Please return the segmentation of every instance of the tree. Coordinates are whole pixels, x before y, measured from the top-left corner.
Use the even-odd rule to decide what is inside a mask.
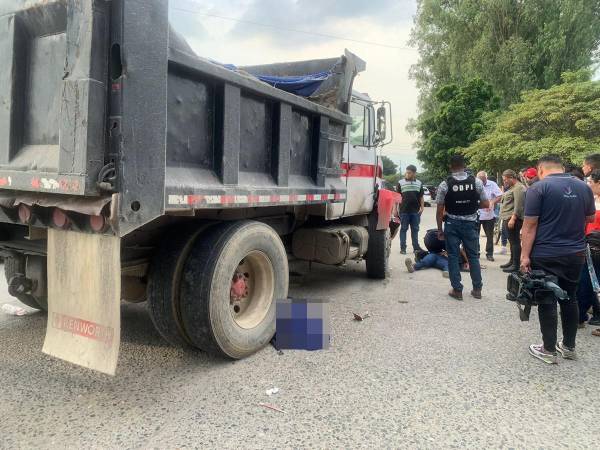
[[[381,159],[382,159],[383,169],[383,175],[386,176],[390,175],[394,175],[397,173],[398,167],[390,158],[386,156],[382,156]]]
[[[518,100],[521,92],[525,90],[548,88],[560,82],[560,77],[563,72],[588,68],[599,57],[600,33],[600,2],[596,0],[418,0],[418,8],[412,33],[411,43],[419,49],[420,60],[410,71],[420,90],[422,112],[431,112],[435,106],[435,92],[442,85],[454,82],[462,83],[471,78],[479,77],[489,82],[501,99],[501,105],[505,107]]]
[[[442,178],[447,174],[449,158],[461,148],[467,146],[478,138],[480,133],[484,130],[484,114],[498,109],[499,100],[494,94],[491,86],[480,79],[473,79],[464,85],[448,84],[439,89],[436,94],[436,101],[438,105],[435,112],[419,122],[417,128],[421,135],[420,148],[418,155],[419,159],[423,161],[429,175],[434,178]]]
[[[541,156],[552,153],[561,155],[566,161],[581,163],[586,155],[600,152],[600,81],[590,82],[590,71],[580,71],[575,73],[566,73],[562,76],[564,83],[546,90],[535,90],[524,93],[522,102],[512,105],[509,110],[494,118],[490,118],[488,131],[464,151],[474,167],[494,172],[511,168],[515,169],[533,164]]]
[[[399,181],[402,177],[402,174],[398,173],[393,174],[389,175],[384,175],[384,178],[387,183],[389,183],[390,187],[395,189]]]

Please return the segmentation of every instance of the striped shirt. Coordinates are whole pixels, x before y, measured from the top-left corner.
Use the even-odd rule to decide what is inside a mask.
[[[410,181],[405,179],[401,179],[398,184],[397,190],[402,196],[402,202],[400,206],[400,213],[408,214],[409,213],[418,213],[421,206],[421,199],[423,198],[424,192],[422,182],[419,180]]]

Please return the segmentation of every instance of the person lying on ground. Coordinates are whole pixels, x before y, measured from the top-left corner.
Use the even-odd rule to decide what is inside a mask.
[[[415,263],[411,258],[407,258],[405,261],[406,266],[409,273],[415,273],[413,272],[429,268],[435,268],[441,270],[444,278],[449,278],[448,265],[448,258],[447,254],[444,250],[438,253],[421,251],[416,252],[415,259]]]

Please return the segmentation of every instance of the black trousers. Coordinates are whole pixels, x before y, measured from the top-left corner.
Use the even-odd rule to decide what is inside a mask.
[[[494,244],[494,228],[496,219],[491,219],[489,220],[480,220],[480,232],[482,227],[486,237],[486,244],[485,248],[486,252],[486,256],[493,256]]]
[[[533,270],[542,270],[557,277],[559,286],[568,293],[568,299],[560,302],[560,311],[564,345],[570,348],[575,348],[579,317],[578,306],[576,294],[585,258],[583,254],[548,258],[531,258],[531,266]],[[552,352],[556,351],[558,317],[556,301],[554,304],[542,305],[538,306],[539,321],[545,349]]]
[[[520,234],[523,223],[522,219],[517,219],[514,226],[512,230],[508,226],[509,220],[503,220],[503,226],[507,233],[510,246],[511,256],[511,265],[514,267],[520,267],[521,247],[521,241]]]

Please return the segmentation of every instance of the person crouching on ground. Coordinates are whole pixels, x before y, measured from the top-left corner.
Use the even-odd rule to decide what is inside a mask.
[[[526,190],[522,183],[518,181],[516,173],[510,169],[503,172],[503,183],[508,188],[503,195],[503,201],[500,213],[500,217],[507,233],[511,251],[511,258],[508,263],[500,266],[504,272],[509,273],[518,271],[521,253],[521,245],[520,234],[523,221],[524,206],[525,194]]]
[[[585,225],[594,221],[595,215],[594,196],[589,186],[569,174],[565,174],[562,160],[557,156],[545,156],[538,161],[538,172],[540,181],[528,189],[525,201],[525,217],[522,230],[522,250],[519,269],[524,273],[534,270],[541,270],[558,278],[558,284],[567,294],[567,299],[559,302],[562,322],[563,340],[557,342],[557,303],[538,305],[539,322],[544,344],[530,346],[529,351],[531,355],[549,364],[557,364],[557,350],[564,359],[577,359],[575,349],[579,315],[576,293],[585,259],[586,242],[585,237]]]
[[[449,292],[449,296],[457,300],[463,300],[460,267],[460,249],[461,241],[467,255],[473,288],[471,294],[474,298],[481,299],[483,286],[479,258],[479,237],[478,210],[488,208],[489,203],[481,181],[473,176],[467,174],[465,161],[463,155],[453,155],[450,160],[450,168],[452,175],[440,184],[436,195],[437,209],[437,226],[439,239],[445,240],[449,263],[449,275],[452,288]],[[445,228],[441,227],[445,220]]]

